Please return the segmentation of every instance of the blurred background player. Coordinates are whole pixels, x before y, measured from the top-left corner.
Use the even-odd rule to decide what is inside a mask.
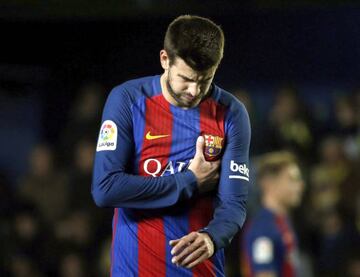
[[[297,239],[289,219],[289,214],[292,209],[300,204],[304,188],[304,184],[299,167],[294,156],[288,152],[272,152],[261,157],[258,165],[257,174],[257,180],[261,190],[261,202],[262,206],[260,210],[250,222],[245,231],[243,239],[243,262],[244,276],[269,277],[281,276],[286,277],[296,276],[298,259]]]

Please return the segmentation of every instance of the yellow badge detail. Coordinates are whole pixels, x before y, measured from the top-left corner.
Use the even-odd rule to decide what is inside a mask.
[[[149,140],[159,139],[162,138],[170,136],[171,135],[151,135],[150,130],[146,135],[146,139]]]

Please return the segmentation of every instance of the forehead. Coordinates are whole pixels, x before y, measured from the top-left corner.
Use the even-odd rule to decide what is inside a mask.
[[[212,67],[207,70],[203,71],[199,71],[195,70],[186,64],[184,60],[178,57],[176,57],[174,63],[172,67],[176,72],[177,73],[185,76],[189,78],[197,80],[198,79],[205,79],[213,76],[214,75],[217,68],[216,66]]]

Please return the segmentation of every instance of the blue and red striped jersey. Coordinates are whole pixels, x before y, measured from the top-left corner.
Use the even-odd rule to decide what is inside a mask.
[[[243,104],[228,92],[213,84],[208,96],[196,107],[186,109],[170,104],[163,96],[160,83],[160,75],[128,81],[115,87],[109,95],[104,108],[94,165],[92,189],[93,198],[99,207],[114,207],[112,248],[111,252],[111,276],[224,276],[224,249],[245,221],[249,176],[248,161],[250,138],[250,126],[248,114]],[[208,233],[213,241],[217,252],[211,258],[191,270],[172,265],[169,241],[199,230]],[[196,177],[187,167],[195,154],[196,142],[199,135],[203,135],[205,139],[205,156],[210,159],[221,158],[221,175],[217,189],[210,193],[203,195],[198,194]]]
[[[297,239],[292,227],[288,219],[285,215],[278,215],[263,207],[254,218],[246,226],[243,238],[243,246],[242,257],[243,261],[242,265],[243,275],[246,277],[251,277],[260,272],[274,272],[275,276],[288,277],[293,277],[297,276],[299,259],[297,251]]]

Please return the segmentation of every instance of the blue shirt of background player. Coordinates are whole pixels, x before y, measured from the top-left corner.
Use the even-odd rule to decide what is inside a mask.
[[[262,208],[248,225],[243,240],[243,255],[245,276],[253,276],[260,272],[273,272],[277,276],[291,277],[296,275],[298,259],[297,250],[297,239],[292,227],[288,219],[285,215],[277,215],[270,210],[265,208]]]

